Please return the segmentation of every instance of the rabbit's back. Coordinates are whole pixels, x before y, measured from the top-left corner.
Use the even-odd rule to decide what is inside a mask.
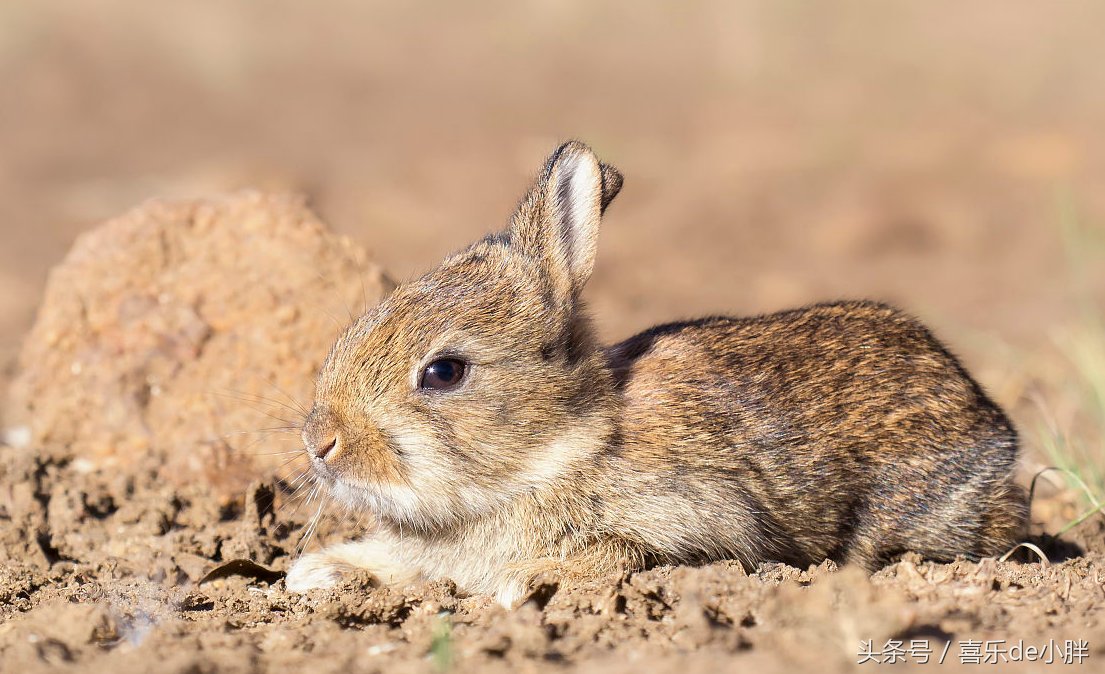
[[[659,561],[694,561],[736,556],[750,566],[767,559],[807,565],[829,557],[873,566],[899,553],[914,549],[933,559],[998,554],[1013,544],[1025,521],[1023,493],[1012,482],[1018,444],[1013,426],[955,359],[919,322],[889,306],[868,302],[842,302],[751,318],[715,318],[658,326],[606,350],[624,404],[622,435],[611,455],[619,493],[634,495],[610,509],[628,537],[637,540]]]

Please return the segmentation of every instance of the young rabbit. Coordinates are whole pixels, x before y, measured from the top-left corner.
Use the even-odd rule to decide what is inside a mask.
[[[285,579],[293,592],[333,585],[345,569],[367,568],[384,584],[401,585],[421,579],[451,578],[466,592],[492,594],[506,607],[521,601],[536,573],[597,574],[656,565],[736,559],[749,569],[766,560],[805,566],[828,558],[873,568],[908,550],[935,560],[998,555],[1015,544],[1027,520],[1024,491],[1013,482],[1018,440],[1009,420],[924,326],[889,306],[861,301],[829,303],[753,318],[718,317],[658,326],[609,348],[598,345],[580,295],[594,265],[600,216],[621,188],[622,176],[581,143],[568,142],[556,150],[505,230],[479,241],[419,279],[401,286],[339,337],[318,376],[316,400],[301,433],[316,477],[347,506],[373,512],[378,525],[366,538],[301,556]]]

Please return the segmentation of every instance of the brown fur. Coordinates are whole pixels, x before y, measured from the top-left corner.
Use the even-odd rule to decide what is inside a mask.
[[[579,294],[593,269],[599,217],[621,187],[621,175],[574,141],[558,149],[504,232],[487,237],[393,294],[355,323],[336,343],[319,376],[315,406],[305,424],[304,440],[318,476],[341,501],[375,512],[380,526],[367,539],[304,556],[291,569],[288,586],[300,590],[332,583],[344,567],[367,567],[388,583],[449,576],[469,591],[493,593],[507,606],[516,603],[534,575],[548,569],[586,575],[663,563],[698,563],[731,557],[750,567],[770,559],[804,566],[828,558],[872,568],[910,549],[937,560],[1001,554],[1022,535],[1026,514],[1023,490],[1012,482],[1018,443],[1011,424],[961,366],[922,325],[893,308],[870,302],[839,302],[752,318],[714,318],[659,326],[604,350],[597,344]],[[420,391],[417,377],[427,362],[444,355],[471,363],[467,378],[454,391]]]

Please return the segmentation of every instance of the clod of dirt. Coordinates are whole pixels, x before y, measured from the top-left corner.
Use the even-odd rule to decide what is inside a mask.
[[[351,315],[380,300],[392,284],[361,247],[328,231],[297,196],[246,192],[223,198],[150,202],[80,237],[64,261],[52,271],[37,321],[25,343],[11,397],[14,421],[31,429],[30,445],[54,457],[70,458],[86,468],[119,467],[130,473],[146,465],[177,485],[201,478],[228,492],[240,490],[250,480],[281,465],[295,447],[294,432],[313,393],[313,378],[333,339]]]
[[[8,624],[8,628],[0,639],[0,645],[6,661],[27,662],[38,662],[55,667],[67,665],[82,657],[118,642],[121,638],[118,621],[102,603],[81,604],[60,600],[55,600],[40,607],[33,617],[24,617]]]

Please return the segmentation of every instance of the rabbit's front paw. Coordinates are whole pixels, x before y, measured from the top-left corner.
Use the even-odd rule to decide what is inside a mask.
[[[345,575],[359,569],[369,571],[376,582],[394,586],[407,584],[422,579],[419,570],[404,563],[396,557],[390,541],[382,538],[371,538],[363,540],[330,546],[321,551],[303,555],[292,564],[285,579],[286,588],[290,591],[303,593],[313,589],[336,587]]]
[[[344,571],[349,568],[349,565],[324,552],[305,554],[298,558],[292,565],[285,578],[285,586],[290,592],[305,593],[311,590],[321,588],[331,588],[338,584]]]

